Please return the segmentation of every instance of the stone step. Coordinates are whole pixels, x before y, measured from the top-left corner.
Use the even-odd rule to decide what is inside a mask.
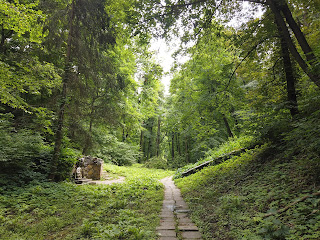
[[[81,178],[76,178],[75,181],[76,184],[90,184],[91,181],[92,183],[92,179],[83,178],[79,179]]]
[[[182,197],[180,191],[174,184],[171,178],[166,178],[161,180],[165,187],[165,191],[162,209],[160,216],[161,217],[160,224],[157,228],[157,231],[159,236],[159,240],[169,240],[182,239],[191,240],[202,239],[201,234],[197,226],[193,223],[189,217],[190,210],[185,202]]]
[[[179,225],[178,228],[180,231],[196,231],[200,230],[198,228],[195,224],[189,224],[185,225]]]
[[[202,237],[200,233],[201,232],[195,231],[184,231],[180,233],[182,234],[181,235],[183,239],[202,239]]]

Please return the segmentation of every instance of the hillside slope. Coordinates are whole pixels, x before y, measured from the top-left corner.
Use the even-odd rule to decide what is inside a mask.
[[[319,158],[309,158],[301,154],[293,157],[287,157],[275,147],[266,144],[262,146],[244,153],[238,157],[234,157],[218,165],[208,167],[188,177],[177,179],[176,183],[192,210],[192,217],[201,229],[205,239],[250,239],[254,240],[263,239],[320,239],[320,200],[319,196],[309,196],[302,201],[291,206],[280,215],[275,212],[302,197],[320,191]],[[266,217],[267,212],[272,216]]]

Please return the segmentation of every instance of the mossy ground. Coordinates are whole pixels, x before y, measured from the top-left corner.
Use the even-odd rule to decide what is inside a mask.
[[[2,188],[0,198],[0,239],[33,239],[37,240],[46,239],[145,239],[156,239],[156,227],[159,223],[159,213],[162,205],[163,195],[163,187],[157,180],[173,173],[168,171],[142,168],[139,164],[128,168],[107,165],[105,169],[112,171],[113,175],[122,175],[126,177],[125,183],[110,185],[90,185],[78,186],[69,182],[55,183],[32,183],[23,187]]]

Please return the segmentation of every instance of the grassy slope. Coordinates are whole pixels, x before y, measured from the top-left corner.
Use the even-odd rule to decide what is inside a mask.
[[[312,197],[295,205],[284,213],[266,218],[261,217],[267,212],[278,210],[304,195],[315,192],[320,190],[319,159],[308,160],[303,155],[288,159],[282,155],[274,154],[276,150],[264,145],[218,165],[206,168],[195,174],[185,178],[176,179],[176,184],[181,188],[182,193],[192,210],[192,217],[200,227],[205,239],[250,239],[254,240],[263,239],[320,239],[320,223],[319,198]]]
[[[128,168],[107,165],[106,168],[116,174],[127,176],[124,184],[89,186],[79,186],[69,183],[34,183],[23,188],[1,189],[0,202],[0,239],[82,239],[156,239],[156,227],[159,223],[158,215],[162,206],[163,194],[163,188],[157,180],[172,174],[172,172],[143,168],[138,165]]]

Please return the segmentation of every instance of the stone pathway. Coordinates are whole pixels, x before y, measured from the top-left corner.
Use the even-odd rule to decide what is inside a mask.
[[[160,226],[156,228],[160,237],[159,240],[171,240],[186,239],[191,240],[202,239],[201,235],[196,225],[192,222],[188,216],[189,210],[187,205],[181,196],[180,190],[174,184],[171,177],[168,177],[161,180],[165,187],[165,195],[162,208],[161,215]]]

